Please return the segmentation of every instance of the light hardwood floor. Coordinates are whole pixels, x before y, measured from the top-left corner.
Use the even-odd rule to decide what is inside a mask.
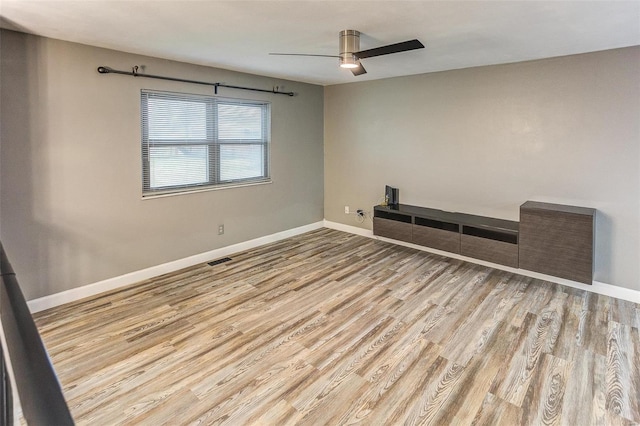
[[[97,425],[128,424],[353,424],[381,425],[404,424],[516,424],[621,425],[640,423],[640,305],[337,231],[323,229],[231,256],[232,261],[214,266],[202,264],[119,290],[34,315],[58,374],[73,415],[78,424]]]

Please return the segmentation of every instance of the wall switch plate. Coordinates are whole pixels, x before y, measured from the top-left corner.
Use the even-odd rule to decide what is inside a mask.
[[[222,224],[218,226],[218,235],[223,235],[224,233],[224,225]]]
[[[349,212],[349,206],[345,206],[344,209],[345,214],[349,214],[350,210]]]

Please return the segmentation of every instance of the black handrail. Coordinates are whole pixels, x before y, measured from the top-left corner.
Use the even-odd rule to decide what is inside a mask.
[[[3,248],[0,242],[0,315],[14,379],[15,379],[23,415],[28,425],[75,425],[73,421],[54,370],[20,288],[14,272]],[[9,386],[9,403],[11,399]],[[8,422],[14,421],[10,416]]]
[[[5,362],[5,357],[2,348],[0,348],[0,367],[1,373],[0,394],[0,425],[12,425],[14,413],[13,408],[13,400],[10,377],[7,371],[7,366]]]

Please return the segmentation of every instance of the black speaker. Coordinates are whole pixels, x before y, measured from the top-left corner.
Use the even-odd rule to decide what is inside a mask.
[[[394,207],[398,207],[399,203],[399,190],[396,188],[391,187],[387,185],[385,187],[385,199],[388,205]]]

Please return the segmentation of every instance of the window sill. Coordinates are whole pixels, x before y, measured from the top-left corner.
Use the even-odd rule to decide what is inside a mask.
[[[215,186],[203,188],[200,188],[189,190],[172,191],[153,193],[147,195],[143,195],[141,198],[142,200],[146,200],[169,197],[187,195],[197,193],[229,189],[233,188],[237,188],[255,186],[259,185],[272,184],[273,182],[270,178],[269,180],[247,183],[243,183],[224,185]]]

